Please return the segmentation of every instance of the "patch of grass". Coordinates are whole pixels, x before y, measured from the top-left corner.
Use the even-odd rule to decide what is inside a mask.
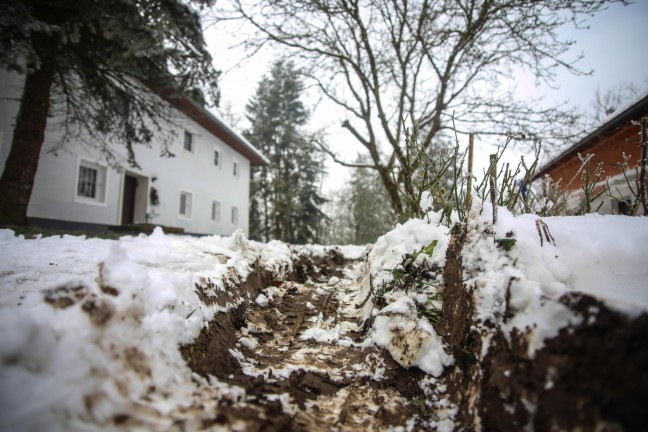
[[[125,235],[124,233],[110,232],[100,232],[82,231],[44,228],[32,226],[1,225],[0,229],[10,229],[14,231],[17,236],[22,235],[27,239],[33,239],[40,235],[43,237],[48,237],[68,235],[75,236],[86,236],[86,238],[117,239]]]

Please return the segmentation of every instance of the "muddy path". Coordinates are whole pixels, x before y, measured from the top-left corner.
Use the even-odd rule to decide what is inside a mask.
[[[193,371],[205,377],[214,376],[222,384],[242,389],[238,398],[221,400],[212,420],[203,422],[203,427],[219,425],[234,429],[255,430],[385,430],[395,426],[424,428],[431,417],[420,382],[426,375],[416,368],[404,369],[384,351],[364,341],[363,329],[367,315],[368,279],[365,261],[329,263],[301,275],[302,282],[286,280],[270,280],[262,291],[263,295],[229,313],[218,317],[193,345],[185,348],[183,353]]]

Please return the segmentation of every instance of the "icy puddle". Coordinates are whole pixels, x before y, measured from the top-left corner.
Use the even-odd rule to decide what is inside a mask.
[[[240,398],[219,404],[220,414],[214,418],[212,426],[220,425],[226,428],[252,430],[256,429],[273,430],[386,430],[400,426],[410,430],[424,427],[421,419],[429,416],[423,401],[425,397],[418,383],[426,376],[418,369],[407,370],[398,365],[386,352],[365,341],[362,327],[369,312],[370,302],[365,301],[369,294],[365,262],[350,262],[335,271],[339,276],[326,277],[302,283],[287,281],[275,281],[245,309],[241,308],[230,316],[230,323],[219,323],[220,328],[213,331],[211,344],[204,348],[207,363],[214,361],[217,367],[209,367],[209,375],[215,376],[219,384],[242,389]]]

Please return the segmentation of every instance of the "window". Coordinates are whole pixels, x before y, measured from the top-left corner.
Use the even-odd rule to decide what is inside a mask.
[[[77,192],[78,196],[95,199],[96,197],[97,175],[98,174],[97,170],[86,166],[80,165],[79,170],[78,188]]]
[[[188,151],[189,152],[193,152],[193,134],[185,130],[184,135],[184,150]]]
[[[189,219],[191,216],[192,194],[188,192],[183,191],[180,193],[179,214]]]
[[[214,150],[214,157],[213,161],[215,166],[219,167],[220,165],[220,153],[218,150]]]
[[[232,207],[231,214],[231,223],[234,225],[238,225],[238,208],[236,207]]]
[[[105,203],[106,191],[106,167],[101,166],[96,163],[84,160],[80,160],[79,162],[76,193],[76,197],[81,201],[101,203]]]
[[[238,176],[238,164],[237,162],[233,162],[233,176],[236,177]]]
[[[212,221],[216,223],[220,223],[220,219],[221,203],[218,201],[212,201],[211,216]]]

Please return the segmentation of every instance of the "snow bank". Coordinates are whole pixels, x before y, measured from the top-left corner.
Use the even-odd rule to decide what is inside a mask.
[[[430,324],[425,320],[418,319],[414,301],[406,295],[399,295],[397,299],[381,310],[374,320],[374,332],[372,336],[374,342],[379,346],[385,348],[400,365],[404,367],[418,366],[423,371],[437,377],[441,375],[445,367],[453,364],[453,357],[445,353],[442,342]]]
[[[258,261],[279,269],[288,269],[291,264],[289,247],[282,244],[259,245],[251,242],[240,232],[227,239],[215,236],[202,238],[166,235],[158,227],[150,236],[124,237],[117,241],[68,236],[26,240],[5,229],[0,232],[0,430],[61,430],[111,427],[115,418],[137,417],[149,429],[165,430],[172,426],[172,412],[182,418],[197,384],[179,351],[179,345],[191,342],[214,315],[237,305],[243,299],[234,299],[230,305],[204,304],[195,291],[199,284],[207,295],[225,290],[224,277],[244,280],[251,271],[251,264]]]
[[[434,240],[438,241],[430,261],[442,268],[445,264],[445,256],[449,238],[448,228],[442,225],[431,224],[421,219],[412,219],[403,224],[398,224],[391,232],[379,237],[368,256],[369,270],[373,278],[374,284],[378,285],[390,281],[392,278],[389,271],[397,266],[402,260],[403,255],[412,253],[429,244]]]
[[[394,291],[385,296],[388,305],[379,311],[374,309],[374,319],[372,339],[375,344],[386,349],[396,361],[404,367],[418,366],[422,370],[435,376],[440,376],[445,367],[453,363],[453,357],[445,352],[442,342],[426,318],[418,318],[415,301],[427,303],[427,293],[421,293]],[[441,268],[445,265],[445,257],[449,236],[447,227],[428,223],[419,219],[411,219],[378,239],[368,256],[368,264],[372,279],[374,290],[379,290],[394,279],[391,271],[401,263],[404,255],[413,253],[435,241],[437,242],[431,256],[421,253],[416,261],[427,260],[428,264]]]
[[[498,208],[498,220],[494,227],[491,222],[492,208],[487,202],[483,208],[478,204],[473,207],[467,230],[467,238],[463,251],[463,261],[466,285],[474,287],[475,314],[479,322],[498,323],[511,335],[514,330],[526,336],[530,356],[544,346],[544,341],[557,335],[562,328],[581,323],[583,318],[559,301],[560,297],[569,292],[584,292],[597,298],[611,307],[633,316],[648,310],[648,291],[644,288],[648,272],[643,262],[648,253],[648,219],[613,216],[588,215],[580,217],[556,217],[540,218],[534,215],[514,216],[504,208]],[[496,242],[502,239],[516,241],[508,252]]]

